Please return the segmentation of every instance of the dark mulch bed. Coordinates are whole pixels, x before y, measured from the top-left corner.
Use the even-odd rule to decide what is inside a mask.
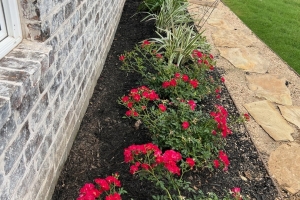
[[[124,163],[123,153],[123,149],[132,144],[140,144],[152,141],[147,135],[147,129],[134,129],[134,122],[122,117],[127,109],[117,104],[117,99],[128,92],[132,88],[139,85],[140,77],[136,74],[127,74],[119,69],[120,65],[118,57],[125,50],[129,51],[133,49],[134,45],[143,40],[154,36],[154,26],[152,22],[140,22],[144,15],[140,14],[132,16],[137,10],[140,0],[127,0],[124,9],[112,46],[109,53],[102,73],[95,88],[95,90],[75,141],[55,189],[52,199],[57,200],[67,199],[69,200],[77,198],[79,189],[87,182],[91,182],[98,177],[105,177],[116,172],[120,173],[120,179],[124,188],[129,193],[122,198],[140,200],[151,199],[151,195],[157,193],[154,187],[149,183],[144,181],[142,182],[132,176],[129,172],[129,168],[128,164]],[[249,196],[253,199],[262,200],[260,199],[270,200],[275,199],[278,195],[276,188],[272,182],[250,138],[243,125],[235,125],[233,134],[229,136],[227,140],[226,151],[231,162],[228,172],[218,171],[211,172],[207,170],[198,171],[188,176],[189,180],[197,187],[201,189],[205,192],[214,192],[220,195],[224,194],[224,190],[228,190],[234,187],[241,187],[243,194]],[[225,106],[232,116],[238,116],[237,111],[227,91],[223,87],[222,98],[218,102]],[[208,101],[202,102],[210,108],[213,102]]]

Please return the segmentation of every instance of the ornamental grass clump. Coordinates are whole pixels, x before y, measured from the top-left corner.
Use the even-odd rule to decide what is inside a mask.
[[[157,47],[157,53],[163,53],[166,58],[168,59],[168,63],[171,64],[171,63],[179,65],[183,65],[187,63],[191,60],[191,55],[193,50],[197,49],[207,54],[210,50],[210,45],[206,42],[206,38],[202,36],[202,33],[195,32],[195,26],[193,25],[184,24],[175,28],[170,30],[166,29],[160,29],[161,33],[157,32],[158,38],[151,38],[151,40]]]
[[[156,13],[160,12],[163,5],[167,1],[169,0],[143,0],[138,9],[138,10],[143,11],[147,11],[151,13]],[[185,2],[188,2],[185,0],[170,0],[180,5]]]
[[[159,12],[158,13],[154,13],[148,12],[148,16],[147,16],[141,21],[146,21],[153,20],[155,21],[155,25],[159,33],[161,29],[162,30],[170,30],[183,24],[192,23],[193,23],[193,20],[189,13],[187,12],[188,2],[169,0],[164,0],[161,7]]]

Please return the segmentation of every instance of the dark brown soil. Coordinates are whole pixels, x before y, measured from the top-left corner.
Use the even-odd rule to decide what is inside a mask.
[[[77,198],[79,189],[87,182],[91,182],[98,177],[105,177],[119,171],[121,181],[124,188],[128,193],[122,197],[126,200],[129,199],[141,200],[152,199],[151,196],[158,193],[150,182],[140,181],[129,173],[129,168],[128,164],[124,163],[123,150],[131,144],[139,144],[150,142],[151,138],[147,134],[147,129],[141,129],[137,130],[133,127],[135,122],[122,117],[127,109],[117,104],[117,99],[128,92],[132,88],[139,85],[140,76],[136,74],[127,74],[119,69],[120,65],[118,57],[124,50],[128,51],[132,50],[135,44],[145,39],[155,36],[154,30],[154,26],[152,22],[139,22],[145,16],[141,14],[133,15],[137,10],[140,0],[127,0],[123,12],[112,46],[109,53],[102,73],[95,88],[94,92],[69,156],[62,171],[54,192],[52,200],[71,200]],[[272,200],[278,197],[278,193],[263,164],[250,138],[243,125],[233,125],[233,134],[228,137],[225,150],[229,157],[231,163],[228,172],[218,171],[211,172],[207,170],[199,171],[189,174],[188,179],[198,188],[206,192],[214,192],[221,196],[232,187],[241,187],[243,194],[257,200]],[[218,101],[227,108],[231,116],[237,117],[238,113],[227,91],[223,87],[222,98]],[[203,101],[209,108],[212,104],[210,100]]]

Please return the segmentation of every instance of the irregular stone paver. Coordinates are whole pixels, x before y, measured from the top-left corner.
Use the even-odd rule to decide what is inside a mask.
[[[246,76],[246,78],[248,82],[248,86],[250,90],[254,91],[257,97],[262,97],[272,102],[273,102],[284,105],[292,105],[292,101],[289,89],[285,86],[286,79],[277,75],[266,74],[260,75],[262,74],[257,74],[253,75],[250,75]]]
[[[259,125],[276,141],[294,141],[293,137],[291,135],[294,131],[294,130],[284,119],[280,114],[274,107],[270,101],[264,100],[265,101],[261,101],[245,104],[244,106]]]
[[[217,1],[213,0],[189,0],[189,2],[195,4],[199,5],[212,7],[216,7],[217,3],[214,3]]]
[[[234,47],[251,46],[253,43],[242,31],[234,30],[226,30],[220,29],[212,33],[212,38],[214,42],[215,46],[220,47],[229,47],[233,48]]]
[[[268,66],[268,62],[262,58],[259,53],[250,48],[229,48],[217,47],[220,52],[222,57],[223,57],[233,64],[236,67],[244,70],[250,72],[262,73],[266,73],[267,71]]]
[[[209,18],[207,21],[208,24],[219,28],[225,30],[234,30],[234,27],[230,25],[220,18]]]
[[[294,124],[300,128],[300,107],[296,106],[279,106],[281,105],[278,106],[283,117],[288,121]]]
[[[268,163],[269,169],[272,175],[278,182],[280,186],[284,188],[291,193],[294,194],[300,191],[300,145],[295,143],[292,143],[288,144],[284,144],[278,147],[275,151],[271,153]]]

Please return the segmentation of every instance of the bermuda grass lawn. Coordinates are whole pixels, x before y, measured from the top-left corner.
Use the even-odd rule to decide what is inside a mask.
[[[251,30],[285,61],[296,71],[300,74],[300,0],[222,0]]]

